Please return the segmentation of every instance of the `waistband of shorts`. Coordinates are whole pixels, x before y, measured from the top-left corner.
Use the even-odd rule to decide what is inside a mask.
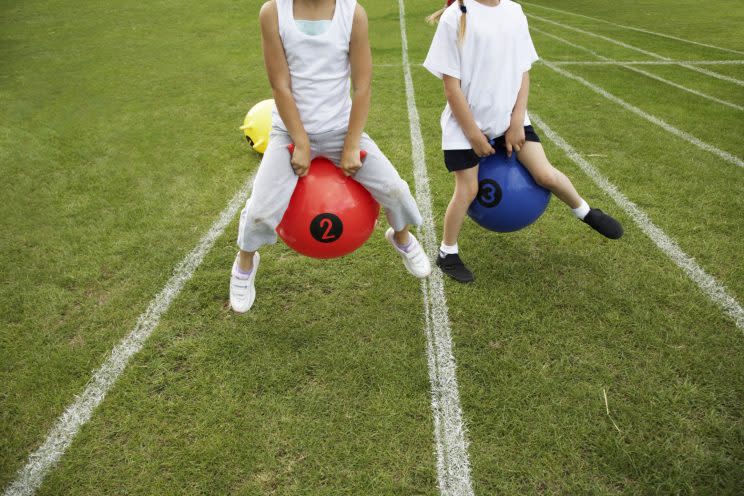
[[[316,140],[321,140],[329,137],[344,136],[348,133],[348,128],[340,128],[338,129],[330,130],[317,133],[308,133],[308,136],[311,141]],[[272,127],[271,134],[282,135],[289,137],[288,131],[284,129],[276,127]]]

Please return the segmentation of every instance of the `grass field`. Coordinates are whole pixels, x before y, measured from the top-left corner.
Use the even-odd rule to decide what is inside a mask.
[[[744,214],[744,6],[739,1],[643,0],[539,0],[523,4],[541,61],[533,67],[530,109],[549,156],[591,204],[617,215],[627,230],[620,242],[606,241],[580,223],[555,199],[538,223],[518,233],[496,235],[467,222],[459,243],[478,280],[471,286],[444,282],[445,307],[435,300],[436,281],[423,286],[406,274],[378,228],[365,246],[347,258],[322,262],[300,257],[281,244],[263,250],[256,307],[241,317],[227,307],[228,270],[234,256],[237,219],[233,216],[138,352],[60,457],[31,485],[19,473],[115,346],[129,334],[183,259],[196,246],[260,163],[237,130],[248,107],[270,95],[261,59],[257,20],[260,1],[10,1],[0,4],[0,229],[0,487],[8,494],[170,494],[393,495],[468,494],[447,486],[447,474],[456,472],[478,494],[744,494]],[[421,67],[434,30],[422,21],[440,1],[405,0],[408,51],[414,94],[406,93],[398,1],[367,2],[375,67],[373,105],[367,129],[414,190],[417,181],[409,106],[418,112],[436,236],[453,186],[441,160],[439,118],[444,102],[441,83]],[[460,399],[469,471],[442,454],[451,432],[435,436],[435,423],[453,420],[431,404],[440,392]],[[431,383],[431,311],[447,314],[458,382]]]

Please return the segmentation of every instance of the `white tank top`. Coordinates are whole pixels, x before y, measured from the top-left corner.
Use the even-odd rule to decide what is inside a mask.
[[[296,24],[293,13],[293,0],[276,0],[279,30],[290,72],[292,93],[297,105],[302,123],[308,135],[347,128],[351,109],[350,84],[350,67],[349,50],[356,0],[337,0],[330,27],[323,33],[318,35],[309,35],[302,32]],[[275,108],[273,118],[274,126],[285,131],[287,130]]]

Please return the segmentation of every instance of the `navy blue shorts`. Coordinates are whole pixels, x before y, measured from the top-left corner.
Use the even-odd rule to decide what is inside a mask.
[[[460,150],[444,150],[444,161],[447,168],[450,172],[472,168],[478,165],[480,159],[473,149],[462,149]],[[526,141],[540,142],[540,138],[536,133],[531,125],[524,127]],[[494,139],[495,143],[494,148],[498,149],[505,146],[505,136],[503,135]]]

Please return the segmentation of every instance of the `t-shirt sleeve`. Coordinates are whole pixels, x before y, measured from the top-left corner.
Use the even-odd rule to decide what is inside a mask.
[[[520,62],[520,74],[530,70],[533,63],[540,59],[539,58],[530,35],[526,16],[522,13],[522,20],[520,33],[518,47],[519,52],[517,60]]]
[[[457,37],[457,26],[452,24],[443,16],[439,23],[423,66],[441,80],[445,74],[461,80],[460,59],[460,52]]]

